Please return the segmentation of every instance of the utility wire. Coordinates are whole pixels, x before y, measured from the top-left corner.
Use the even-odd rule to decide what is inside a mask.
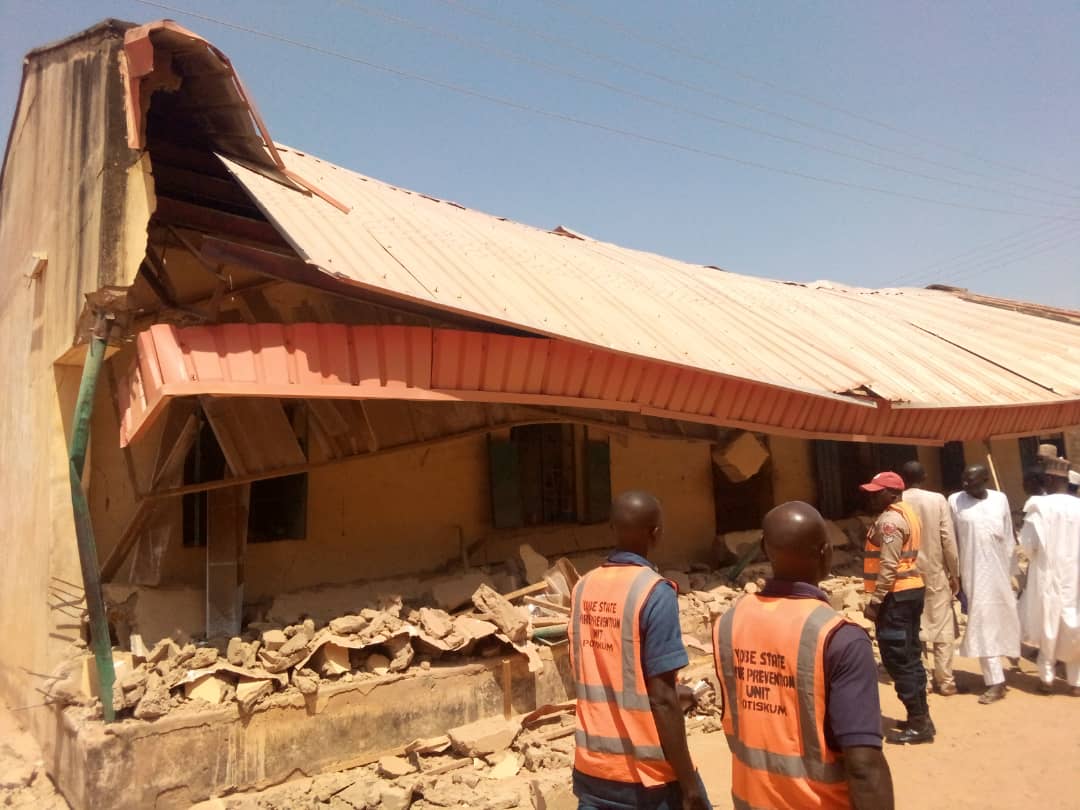
[[[649,36],[633,29],[616,20],[584,10],[561,0],[540,0],[547,4],[561,9],[578,17],[592,20],[615,30],[630,38],[730,73],[745,81],[769,88],[775,92],[802,100],[877,127],[945,150],[976,159],[987,164],[1057,184],[1077,192],[1080,188],[1051,176],[1045,175],[1017,166],[984,157],[975,152],[955,147],[851,110],[802,91],[790,89],[772,81],[716,61],[707,56],[672,43]]]
[[[687,115],[723,126],[743,130],[769,139],[844,158],[877,168],[937,183],[1001,195],[1058,209],[1063,203],[1049,201],[987,186],[933,175],[780,134],[754,126],[716,116],[609,82],[584,75],[555,64],[459,35],[451,31],[399,16],[364,4],[356,0],[343,0],[347,7],[359,13],[400,26],[456,42],[468,48],[480,49],[504,59],[531,66],[658,107]],[[1070,207],[1080,206],[1080,199],[1075,199]]]
[[[935,276],[946,269],[984,260],[989,256],[994,255],[1002,250],[1023,242],[1038,234],[1037,238],[1042,239],[1063,225],[1071,227],[1071,223],[1056,222],[1043,222],[1032,228],[1026,228],[1007,236],[982,243],[960,253],[911,270],[896,277],[890,282],[890,286],[916,283],[925,278]]]
[[[1019,252],[1014,252],[968,269],[958,273],[946,273],[941,277],[956,283],[983,276],[988,273],[1030,258],[1053,250],[1075,239],[1080,236],[1080,229],[1075,228],[1065,234],[1058,234],[1051,238],[1025,248]]]
[[[430,0],[449,7],[459,12],[485,20],[509,30],[517,31],[565,50],[616,66],[622,69],[669,85],[687,90],[739,107],[876,150],[893,154],[928,165],[1020,188],[1061,197],[1070,201],[1080,200],[1077,194],[1054,190],[1010,179],[1001,178],[971,169],[930,159],[915,153],[871,141],[840,130],[833,129],[766,107],[726,95],[708,87],[650,70],[604,53],[563,40],[546,32],[464,4],[458,0]]]
[[[377,71],[516,110],[606,133],[617,135],[642,143],[660,146],[683,152],[790,177],[794,177],[840,188],[867,191],[882,195],[959,209],[1039,219],[1080,222],[1079,217],[1067,217],[966,204],[908,193],[882,187],[815,175],[745,159],[719,152],[617,127],[489,94],[466,87],[358,57],[311,43],[258,29],[152,0],[133,0],[140,4],[212,23],[227,28],[364,66]]]

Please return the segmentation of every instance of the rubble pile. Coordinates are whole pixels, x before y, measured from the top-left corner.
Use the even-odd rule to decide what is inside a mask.
[[[574,742],[574,701],[543,706],[526,716],[488,718],[452,729],[445,736],[418,740],[377,757],[360,767],[300,780],[255,793],[221,797],[193,806],[194,810],[291,810],[302,808],[341,810],[451,810],[470,808],[481,810],[509,810],[521,807],[536,810],[574,810],[578,804],[570,789]],[[719,731],[719,722],[707,724],[700,715],[717,715],[713,686],[700,679],[692,685],[680,685],[680,694],[690,696],[688,731]]]

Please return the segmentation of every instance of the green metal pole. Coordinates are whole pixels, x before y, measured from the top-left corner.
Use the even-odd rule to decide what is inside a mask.
[[[101,317],[89,344],[75,408],[69,457],[69,472],[72,502],[85,598],[90,619],[91,645],[96,661],[104,719],[106,723],[114,722],[113,689],[115,676],[94,533],[89,508],[82,487],[82,472],[84,467],[97,381],[104,357],[111,321]]]

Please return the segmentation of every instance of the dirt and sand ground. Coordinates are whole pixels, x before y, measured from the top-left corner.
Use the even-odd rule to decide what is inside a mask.
[[[965,810],[994,810],[998,808],[1039,808],[1043,810],[1078,810],[1080,806],[1080,698],[1071,697],[1060,680],[1053,696],[1039,695],[1034,664],[1021,659],[1021,672],[1007,671],[1008,696],[992,705],[978,705],[977,698],[984,687],[976,660],[956,659],[957,685],[971,692],[947,698],[931,695],[930,710],[939,734],[933,744],[913,746],[886,745],[886,755],[893,775],[897,808]],[[730,771],[713,763],[728,763],[729,753],[722,734],[694,737],[691,747],[715,808],[729,807]],[[883,716],[889,721],[906,716],[891,685],[880,686]]]
[[[1005,808],[1039,808],[1043,810],[1080,810],[1080,698],[1070,697],[1060,680],[1054,696],[1039,695],[1033,664],[1023,659],[1020,670],[1006,673],[1010,689],[1007,699],[986,707],[976,702],[982,686],[976,661],[958,658],[957,684],[971,691],[951,698],[931,696],[931,711],[939,733],[935,744],[905,747],[887,746],[886,753],[894,777],[898,808],[948,808],[954,810]],[[17,726],[16,714],[5,709],[0,712],[0,807],[60,810],[67,807],[44,774],[35,745]],[[716,808],[729,807],[729,754],[722,734],[698,732],[691,736],[691,748]],[[881,685],[883,711],[887,721],[904,716],[890,684]],[[303,785],[291,785],[299,808],[319,807],[310,795],[301,799]],[[528,789],[522,789],[523,807],[530,807]],[[261,804],[256,796],[248,796],[251,807]],[[230,806],[241,797],[229,797]],[[536,775],[521,773],[522,780]]]

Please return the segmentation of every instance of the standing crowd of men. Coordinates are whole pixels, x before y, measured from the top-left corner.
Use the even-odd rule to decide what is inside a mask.
[[[1022,640],[1035,648],[1042,691],[1052,693],[1056,662],[1063,662],[1070,695],[1080,697],[1080,505],[1067,461],[1051,446],[1041,446],[1039,464],[1026,472],[1024,518],[1018,541],[1006,495],[988,487],[988,468],[975,464],[964,471],[961,490],[948,498],[924,488],[926,472],[914,461],[863,484],[874,518],[864,549],[865,616],[873,621],[880,657],[908,714],[893,732],[883,735],[876,664],[870,635],[835,611],[818,584],[831,573],[832,547],[823,517],[810,505],[793,501],[774,508],[764,519],[762,545],[774,575],[759,592],[742,596],[713,626],[713,654],[723,702],[723,727],[732,756],[732,801],[736,810],[775,810],[804,807],[891,810],[894,804],[891,775],[881,747],[884,739],[897,744],[931,743],[937,732],[929,713],[923,641],[930,656],[933,688],[943,697],[957,694],[952,661],[957,635],[956,598],[968,614],[959,654],[979,659],[986,688],[978,700],[986,705],[1006,697],[1006,680],[1001,658],[1019,658]],[[681,638],[676,586],[660,575],[648,558],[663,535],[663,511],[655,496],[634,490],[617,496],[611,510],[615,549],[603,565],[584,576],[574,589],[569,633],[577,706],[574,788],[581,810],[701,810],[711,806],[688,749],[675,675],[690,662]]]

